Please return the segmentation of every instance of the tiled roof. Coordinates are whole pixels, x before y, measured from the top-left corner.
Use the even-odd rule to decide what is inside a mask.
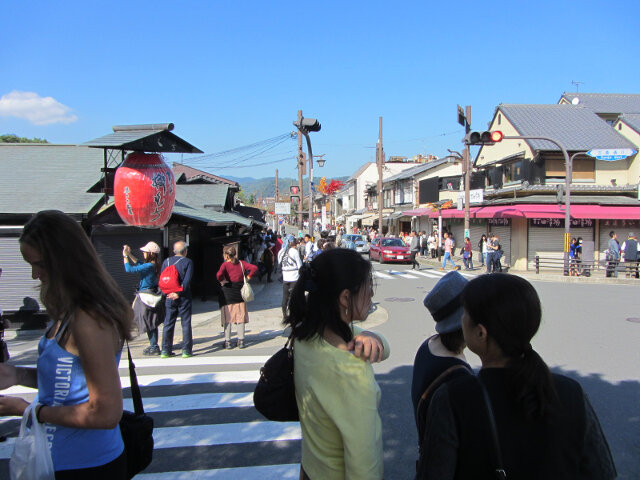
[[[171,124],[160,124],[156,125],[147,125],[115,127],[113,133],[86,142],[82,145],[97,148],[107,148],[134,151],[178,153],[204,153],[199,149],[190,144],[170,131],[174,126]]]
[[[435,160],[409,168],[397,174],[390,177],[384,179],[383,182],[386,183],[409,178],[413,177],[413,176],[441,165],[446,163],[454,157],[446,157],[439,159]]]
[[[552,105],[502,104],[497,107],[513,125],[521,136],[541,136],[556,139],[569,151],[586,151],[597,148],[634,148],[633,144],[617,132],[608,124],[588,108],[570,105]],[[555,144],[542,140],[526,140],[533,150],[561,150]]]
[[[640,133],[640,114],[625,114],[620,117],[620,120],[627,124],[637,132]]]
[[[188,180],[195,178],[203,178],[215,183],[224,183],[235,187],[239,187],[239,184],[236,182],[201,170],[179,163],[173,162],[172,168],[177,179],[183,172]]]
[[[252,220],[233,212],[225,211],[221,211],[225,203],[228,189],[228,185],[214,184],[209,185],[176,185],[176,202],[173,209],[173,213],[191,218],[208,223],[237,223],[246,226],[251,226]]]
[[[578,100],[578,105],[585,106],[596,113],[603,114],[640,113],[640,94],[621,94],[599,93],[574,93],[564,92],[561,98],[565,99],[570,103],[577,98]]]
[[[104,196],[99,193],[87,193],[87,190],[99,181],[102,175],[100,170],[103,166],[103,151],[74,145],[30,144],[0,144],[0,166],[2,170],[0,177],[0,214],[18,214],[33,213],[47,209],[56,209],[71,214],[87,214]]]

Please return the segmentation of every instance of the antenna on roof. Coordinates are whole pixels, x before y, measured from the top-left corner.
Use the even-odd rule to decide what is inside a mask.
[[[576,92],[579,92],[579,86],[580,84],[584,84],[586,82],[578,81],[573,81],[572,79],[571,83],[576,86]]]

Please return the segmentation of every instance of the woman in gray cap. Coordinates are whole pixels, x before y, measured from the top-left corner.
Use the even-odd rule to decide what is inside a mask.
[[[439,388],[432,398],[427,417],[426,433],[423,446],[425,453],[418,474],[419,479],[470,479],[477,480],[503,478],[532,479],[581,479],[606,480],[616,478],[617,474],[608,445],[594,411],[580,385],[570,378],[550,372],[548,367],[530,343],[541,323],[541,303],[533,286],[522,277],[498,273],[479,276],[469,282],[461,294],[464,310],[462,325],[465,341],[469,349],[480,357],[482,367],[477,377],[467,376],[448,382]]]
[[[469,375],[473,373],[463,353],[465,346],[461,321],[463,312],[461,293],[468,282],[458,271],[453,271],[441,278],[425,298],[424,303],[434,320],[436,333],[425,340],[418,350],[414,362],[411,392],[416,423],[418,430],[420,452],[425,431],[426,417],[430,400],[439,386],[462,375]]]

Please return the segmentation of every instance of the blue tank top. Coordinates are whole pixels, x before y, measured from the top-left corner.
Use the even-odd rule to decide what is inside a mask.
[[[50,339],[43,336],[38,345],[37,377],[38,395],[38,402],[46,406],[77,405],[88,401],[89,393],[80,358],[64,350],[58,343],[66,324],[60,328],[56,338]],[[109,430],[99,429],[78,429],[46,423],[45,430],[50,448],[55,471],[96,467],[111,462],[122,454],[124,447],[119,426]],[[120,351],[116,356],[116,360],[119,364]]]

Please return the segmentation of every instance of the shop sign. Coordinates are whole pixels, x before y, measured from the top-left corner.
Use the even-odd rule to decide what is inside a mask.
[[[565,220],[560,218],[538,218],[536,219],[531,219],[530,223],[532,227],[553,228],[564,228],[565,224]],[[594,219],[571,219],[571,227],[578,228],[590,228],[594,226]]]
[[[509,226],[510,224],[510,219],[508,218],[492,218],[488,219],[488,225],[493,226]]]

